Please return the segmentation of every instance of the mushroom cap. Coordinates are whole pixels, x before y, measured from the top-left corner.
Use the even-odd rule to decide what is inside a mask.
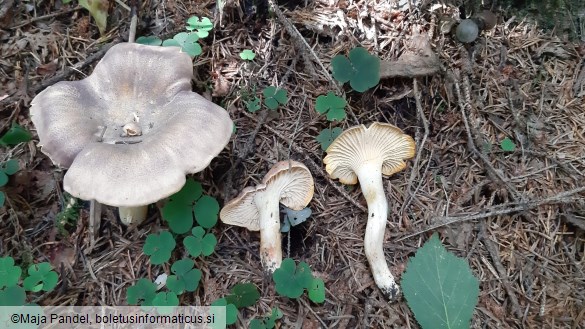
[[[293,160],[277,162],[267,173],[261,183],[255,187],[245,187],[240,194],[225,205],[220,212],[220,219],[226,224],[244,227],[252,231],[256,231],[260,230],[259,219],[259,213],[254,199],[258,193],[272,193],[278,198],[280,203],[293,210],[300,210],[307,206],[314,194],[314,182],[311,174],[307,167],[303,164]]]
[[[176,192],[185,184],[185,174],[199,172],[208,166],[212,159],[219,154],[228,142],[232,132],[232,122],[226,110],[191,91],[192,67],[191,58],[177,47],[156,47],[130,43],[122,43],[112,47],[97,65],[91,75],[80,81],[60,82],[47,88],[33,99],[30,113],[38,133],[42,152],[48,155],[55,164],[69,169],[64,179],[64,189],[76,197],[87,200],[95,200],[111,206],[139,206],[155,202]]]
[[[355,126],[346,130],[336,138],[326,151],[327,155],[323,161],[326,166],[327,173],[334,179],[339,179],[340,183],[352,185],[358,183],[358,178],[355,172],[360,165],[365,162],[379,161],[383,175],[388,176],[400,171],[406,167],[404,160],[414,157],[415,151],[415,143],[411,136],[405,134],[398,128],[390,124],[375,122],[368,128],[363,125]]]

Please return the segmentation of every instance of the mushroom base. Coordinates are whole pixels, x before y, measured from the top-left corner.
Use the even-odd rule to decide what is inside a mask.
[[[143,206],[133,207],[118,207],[120,219],[124,225],[128,225],[133,224],[138,225],[143,222],[146,218],[148,209],[148,205]]]

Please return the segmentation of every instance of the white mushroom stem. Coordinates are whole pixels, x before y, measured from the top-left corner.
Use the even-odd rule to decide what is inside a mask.
[[[383,247],[383,241],[386,228],[388,205],[384,192],[381,168],[382,164],[378,161],[372,160],[362,164],[355,171],[368,206],[368,217],[364,241],[364,249],[376,284],[390,300],[394,300],[398,294],[399,288],[386,262]]]
[[[120,218],[123,224],[128,225],[133,224],[138,225],[146,219],[148,209],[148,205],[143,206],[133,207],[118,207]]]
[[[280,229],[279,202],[278,196],[274,195],[267,190],[255,195],[254,200],[259,213],[260,241],[260,256],[263,267],[268,273],[272,273],[281,266],[282,260],[281,234]]]

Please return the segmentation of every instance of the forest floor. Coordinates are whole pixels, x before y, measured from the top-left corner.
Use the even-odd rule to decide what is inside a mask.
[[[498,20],[494,29],[483,32],[473,44],[464,45],[439,29],[442,15],[459,16],[457,7],[392,10],[389,0],[339,0],[281,1],[282,18],[273,15],[260,5],[253,15],[249,1],[228,1],[221,12],[211,0],[185,2],[146,0],[141,3],[138,36],[157,35],[163,40],[184,29],[184,22],[191,16],[208,16],[215,23],[209,37],[202,40],[203,52],[194,62],[194,90],[226,108],[237,129],[226,149],[203,172],[193,175],[222,206],[245,187],[259,183],[274,163],[291,158],[305,163],[316,179],[311,219],[283,236],[285,255],[307,263],[326,285],[327,299],[321,306],[303,297],[297,301],[278,296],[259,266],[259,234],[220,223],[214,230],[219,242],[214,254],[195,263],[203,273],[202,288],[180,300],[185,305],[205,305],[226,294],[236,283],[253,282],[261,292],[260,302],[240,312],[237,327],[245,327],[251,317],[265,316],[274,305],[283,311],[282,328],[418,328],[415,318],[403,298],[390,304],[375,285],[364,252],[363,241],[367,212],[360,188],[347,188],[327,176],[322,160],[325,155],[315,138],[322,129],[383,122],[394,124],[416,139],[416,155],[403,171],[383,180],[391,209],[383,247],[392,272],[400,279],[409,258],[437,231],[447,249],[466,259],[480,283],[480,298],[472,319],[472,328],[585,328],[585,33],[583,25],[575,27],[581,42],[556,31],[543,31],[534,23],[495,7]],[[152,265],[142,251],[147,234],[166,228],[157,209],[151,209],[149,219],[139,227],[121,225],[114,208],[105,207],[96,245],[91,248],[87,222],[89,211],[87,202],[79,209],[79,219],[64,235],[55,224],[55,217],[66,205],[61,185],[63,173],[40,151],[28,110],[31,100],[42,89],[58,81],[83,79],[102,56],[104,47],[127,40],[130,13],[112,0],[107,31],[102,37],[86,9],[47,0],[34,8],[20,1],[12,14],[0,18],[0,136],[15,122],[33,132],[33,141],[1,150],[0,161],[17,158],[21,168],[4,189],[8,200],[0,212],[0,255],[13,257],[19,263],[50,261],[59,272],[60,284],[53,292],[32,295],[32,300],[42,305],[126,305],[126,289],[140,278],[153,279],[170,268]],[[330,69],[330,59],[359,45],[384,60],[395,60],[409,51],[416,52],[422,35],[440,60],[440,71],[430,76],[382,79],[376,87],[361,94],[334,82]],[[275,112],[247,112],[245,98],[271,85],[287,90],[290,101]],[[330,91],[345,93],[347,117],[340,122],[329,122],[315,110],[315,98]],[[248,48],[257,54],[253,62],[244,62],[238,54]],[[515,150],[500,145],[507,138],[513,142]]]

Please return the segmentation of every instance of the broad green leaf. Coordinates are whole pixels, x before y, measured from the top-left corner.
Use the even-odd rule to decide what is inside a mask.
[[[156,295],[156,291],[157,287],[156,284],[145,278],[141,278],[132,286],[127,289],[127,301],[129,305],[152,305],[152,302]]]
[[[183,293],[185,291],[191,292],[196,290],[199,284],[200,278],[201,280],[202,272],[198,269],[194,268],[194,261],[190,259],[184,259],[176,262],[171,266],[171,271],[174,275],[168,276],[166,286],[167,284],[168,289],[172,291],[178,295]]]
[[[14,259],[11,257],[2,257],[0,260],[0,289],[11,286],[17,285],[19,280],[22,273],[22,269],[18,266],[14,266]]]
[[[236,306],[233,304],[227,302],[226,298],[220,298],[213,302],[212,302],[210,306],[225,306],[226,308],[226,324],[229,325],[236,323],[237,319],[238,310]]]
[[[18,161],[19,160],[14,159],[10,159],[4,163],[0,166],[0,171],[4,171],[3,172],[8,175],[12,175],[16,173],[20,168]]]
[[[422,328],[432,328],[465,329],[469,328],[472,315],[478,301],[479,291],[479,283],[465,260],[446,250],[435,233],[417,252],[415,256],[410,258],[401,282],[404,295],[408,304]]]
[[[109,6],[109,0],[79,0],[78,2],[81,6],[89,11],[91,15],[95,20],[101,35],[104,35],[106,31]]]
[[[510,138],[506,137],[507,138],[503,139],[500,145],[502,150],[508,152],[512,152],[515,150],[516,146],[515,144]]]
[[[50,291],[56,287],[58,280],[58,274],[52,270],[52,266],[47,262],[36,264],[31,265],[28,269],[28,276],[23,282],[23,286],[26,290],[34,292],[42,291]]]
[[[156,309],[159,314],[171,314],[175,309],[175,307],[179,305],[179,300],[177,295],[173,292],[158,292],[152,301],[152,306],[157,306]]]
[[[380,59],[377,57],[368,53],[366,49],[358,47],[351,50],[348,58],[342,55],[338,55],[333,58],[331,62],[333,77],[341,83],[350,82],[350,86],[356,91],[363,92],[377,85],[380,79],[379,71],[380,67]]]
[[[252,100],[245,102],[247,110],[252,113],[256,112],[257,111],[261,108],[260,104],[260,100],[258,97],[254,97]]]
[[[249,324],[249,329],[267,329],[267,328],[266,324],[262,320],[254,318],[254,319],[251,320]]]
[[[211,233],[206,234],[204,229],[199,226],[192,229],[192,236],[188,236],[184,238],[183,243],[185,247],[189,254],[193,257],[197,257],[202,254],[205,256],[211,255],[215,249],[217,242],[216,236]]]
[[[336,138],[342,133],[342,129],[339,127],[335,127],[337,128],[330,129],[326,129],[322,130],[318,136],[317,135],[316,139],[321,145],[322,150],[326,152],[327,149]]]
[[[162,46],[177,46],[181,47],[183,51],[192,57],[198,56],[202,51],[202,49],[198,42],[199,36],[195,33],[182,32],[175,35],[172,39],[168,39],[162,42]]]
[[[271,316],[266,319],[265,320],[266,327],[269,329],[274,328],[276,320],[280,319],[283,317],[283,313],[282,312],[279,308],[275,307],[272,309]]]
[[[227,303],[234,304],[238,308],[246,307],[254,305],[260,297],[260,293],[255,285],[251,283],[239,283],[234,286],[231,290],[231,294],[225,297],[227,302]]]
[[[323,280],[320,278],[313,278],[313,279],[310,286],[308,290],[309,299],[314,302],[317,303],[323,303],[325,300],[325,289]]]
[[[210,19],[206,17],[202,17],[200,18],[196,16],[192,16],[194,17],[190,17],[187,21],[187,25],[186,29],[190,31],[192,31],[196,30],[197,35],[201,38],[205,38],[209,35],[208,31],[210,31],[213,27],[213,25]]]
[[[151,264],[156,265],[162,264],[170,259],[171,254],[174,249],[176,245],[175,239],[169,231],[163,231],[158,234],[149,234],[146,239],[145,243],[143,247],[143,252],[150,257]]]
[[[0,171],[0,187],[6,185],[8,183],[9,179],[8,175],[3,171]]]
[[[162,42],[163,41],[159,38],[155,36],[141,36],[136,39],[135,42],[139,44],[155,46],[161,46]]]
[[[273,86],[269,86],[263,90],[264,100],[264,104],[271,110],[275,110],[279,105],[283,105],[288,102],[287,91],[282,89],[278,89]]]
[[[26,129],[21,126],[17,124],[13,123],[11,127],[0,139],[0,145],[16,145],[20,143],[27,142],[31,140],[32,136]]]
[[[331,61],[332,70],[333,76],[336,80],[342,83],[348,82],[355,74],[355,70],[352,66],[348,58],[342,55],[336,55]]]
[[[180,202],[189,205],[193,205],[194,202],[201,197],[203,193],[203,189],[201,183],[198,182],[192,179],[187,179],[184,185],[180,191],[170,196],[170,200]]]
[[[194,220],[193,217],[193,206],[196,200],[200,198],[203,192],[201,184],[191,179],[187,179],[185,184],[180,191],[170,196],[169,201],[162,209],[162,216],[169,224],[170,229],[177,234],[187,233],[192,228]]]
[[[301,296],[305,288],[309,288],[312,282],[313,278],[310,268],[306,262],[300,262],[297,267],[291,258],[287,258],[283,260],[280,268],[276,269],[273,274],[273,279],[276,284],[275,286],[277,293],[283,296],[291,298],[297,298]]]

